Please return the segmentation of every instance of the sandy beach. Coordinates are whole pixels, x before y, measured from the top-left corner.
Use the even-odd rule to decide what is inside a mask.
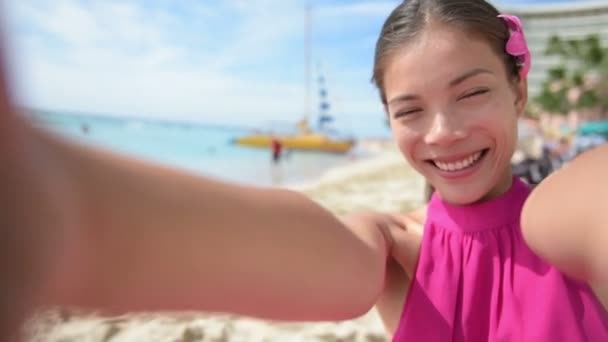
[[[191,313],[175,315],[143,314],[104,318],[94,314],[76,315],[63,309],[51,312],[43,312],[25,326],[27,341],[36,342],[57,342],[84,341],[89,342],[164,341],[179,342],[202,341],[324,341],[386,341],[382,324],[374,310],[359,318],[351,321],[320,323],[277,323],[230,315],[218,315]],[[343,214],[360,210],[391,211],[407,211],[421,204],[423,193],[423,179],[407,166],[403,158],[394,147],[387,147],[375,157],[358,161],[329,171],[314,184],[292,186],[291,189],[302,192],[336,214]]]

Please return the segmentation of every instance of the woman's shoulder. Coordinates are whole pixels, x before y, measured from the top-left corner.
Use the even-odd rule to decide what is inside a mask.
[[[404,229],[398,234],[394,234],[393,239],[393,245],[391,251],[391,257],[387,264],[385,283],[385,287],[376,304],[377,310],[389,334],[394,334],[397,329],[407,296],[414,274],[422,239],[423,226],[426,219],[426,206],[406,213],[389,213],[395,220],[400,222]]]

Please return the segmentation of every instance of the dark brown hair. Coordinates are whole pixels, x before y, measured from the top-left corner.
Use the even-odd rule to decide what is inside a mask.
[[[505,53],[505,46],[510,34],[506,24],[497,16],[500,14],[496,8],[484,0],[406,0],[395,8],[384,24],[376,46],[373,75],[372,80],[379,90],[382,101],[386,106],[386,98],[384,88],[384,72],[387,62],[397,50],[401,50],[409,43],[418,37],[422,31],[432,23],[441,23],[455,26],[470,34],[484,39],[495,51],[500,56],[504,56],[504,62],[507,74],[513,79],[519,79],[519,67],[515,58]]]

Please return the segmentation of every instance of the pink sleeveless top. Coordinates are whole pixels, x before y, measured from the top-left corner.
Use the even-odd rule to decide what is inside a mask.
[[[588,286],[566,277],[556,269],[543,261],[528,248],[522,237],[519,223],[520,213],[524,202],[530,191],[527,186],[518,179],[514,179],[511,189],[499,198],[490,201],[468,206],[454,206],[444,202],[435,194],[430,203],[418,263],[394,341],[519,341],[608,341],[608,315]]]

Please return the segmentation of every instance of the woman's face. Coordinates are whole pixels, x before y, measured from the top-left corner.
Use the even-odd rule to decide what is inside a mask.
[[[467,204],[498,196],[507,191],[511,183],[510,159],[514,151],[517,137],[517,119],[524,109],[527,99],[526,80],[514,82],[508,78],[503,61],[483,39],[473,37],[460,30],[441,25],[436,25],[428,28],[413,42],[394,54],[387,64],[384,74],[384,90],[393,134],[401,151],[411,165],[423,175],[435,188],[443,199],[454,204]]]

